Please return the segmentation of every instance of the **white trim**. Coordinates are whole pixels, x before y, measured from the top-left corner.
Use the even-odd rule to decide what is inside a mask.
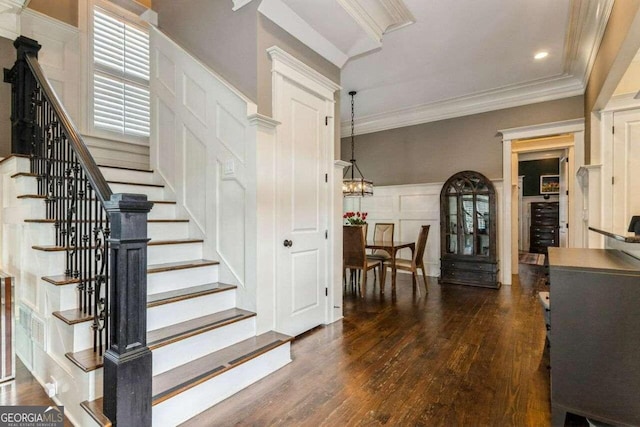
[[[269,129],[274,129],[282,123],[268,116],[257,113],[248,116],[247,118],[250,125],[264,128]]]
[[[635,93],[625,94],[613,96],[610,100],[606,105],[605,108],[600,111],[600,113],[611,112],[626,110],[631,109],[635,109],[640,107],[640,99],[634,99]]]
[[[19,15],[25,6],[26,0],[0,0],[0,36],[13,40],[19,36],[21,32],[20,27],[20,20]]]
[[[232,10],[235,11],[236,11],[248,4],[253,0],[232,0],[233,4]]]
[[[280,0],[263,0],[258,9],[259,12],[272,21],[313,50],[335,65],[340,68],[345,64],[349,57],[321,34],[315,30],[304,20]]]
[[[346,161],[340,160],[335,160],[334,162],[334,166],[337,168],[343,168],[351,166],[351,163]]]
[[[415,18],[402,0],[376,0],[363,2],[362,0],[336,0],[366,33],[370,37],[377,42],[382,42],[382,36],[386,33],[406,26],[415,23]]]
[[[507,108],[564,98],[584,94],[584,85],[574,77],[564,75],[559,77],[487,91],[465,96],[401,109],[394,111],[357,118],[355,120],[356,134],[364,134],[420,124]],[[341,122],[341,135],[348,135],[350,131],[350,122]]]
[[[582,81],[585,86],[591,71],[615,0],[591,0],[586,2],[576,1],[571,1],[571,17],[567,34],[565,49],[566,53],[564,67],[566,72]]]
[[[81,32],[78,28],[72,25],[66,23],[34,10],[33,9],[25,8],[20,15],[24,16],[31,17],[42,20],[47,22],[47,25],[55,28],[61,32],[60,34],[66,33],[70,37],[76,36]]]
[[[556,144],[541,142],[536,147],[533,141],[530,151],[537,151],[542,147],[549,150],[568,149],[570,157],[568,190],[571,198],[568,221],[575,226],[571,229],[569,247],[584,247],[583,236],[578,226],[581,222],[582,209],[579,205],[583,199],[582,189],[578,183],[576,172],[584,163],[584,119],[575,119],[523,127],[500,130],[503,136],[503,206],[502,215],[500,219],[502,234],[500,238],[500,256],[504,284],[511,284],[511,274],[517,274],[517,270],[513,265],[517,263],[518,235],[518,227],[512,227],[514,218],[517,214],[518,206],[513,204],[513,196],[517,200],[517,185],[518,181],[517,170],[513,170],[517,163],[519,154],[527,151],[513,146],[512,141],[519,139],[530,139],[568,133],[572,133],[574,139],[570,142],[565,140]]]
[[[292,80],[305,87],[327,100],[334,102],[334,92],[342,89],[339,85],[305,64],[277,46],[272,46],[266,50],[272,60],[272,72],[277,73],[288,79]]]
[[[521,127],[499,130],[497,131],[503,135],[503,140],[509,140],[529,138],[540,137],[560,134],[565,133],[572,133],[584,131],[584,119],[580,118],[581,119],[575,119]]]

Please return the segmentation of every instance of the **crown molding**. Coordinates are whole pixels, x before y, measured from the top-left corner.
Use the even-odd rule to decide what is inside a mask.
[[[349,58],[347,54],[343,52],[321,34],[315,30],[304,20],[290,8],[280,0],[263,0],[258,8],[259,12],[323,57],[341,69]]]
[[[581,80],[585,86],[592,68],[615,0],[592,0],[588,1],[572,0],[569,24],[565,42],[564,72]]]
[[[370,37],[377,42],[381,42],[384,34],[411,24],[415,23],[415,18],[402,0],[336,0],[347,12],[365,32]]]
[[[236,11],[248,4],[253,0],[232,0],[233,4],[232,10],[235,11]]]
[[[534,125],[500,130],[497,132],[503,135],[503,140],[510,140],[527,138],[540,137],[569,133],[581,132],[584,131],[585,126],[585,122],[583,118],[578,119],[573,119],[562,121]]]
[[[274,129],[282,123],[268,116],[257,113],[250,115],[247,117],[249,124],[253,126],[260,127],[268,129]]]
[[[272,46],[266,50],[272,61],[272,71],[282,75],[296,82],[305,82],[305,86],[312,90],[329,101],[334,102],[334,92],[339,91],[342,87],[277,46]]]
[[[13,40],[20,35],[20,22],[19,15],[23,9],[26,2],[26,0],[0,0],[0,36]]]
[[[356,134],[363,134],[377,132],[402,127],[409,126],[480,113],[580,95],[584,92],[584,84],[571,76],[564,75],[551,79],[544,79],[539,81],[497,89],[402,109],[387,113],[376,114],[355,119],[355,128]],[[341,123],[341,133],[343,137],[350,134],[350,120]]]

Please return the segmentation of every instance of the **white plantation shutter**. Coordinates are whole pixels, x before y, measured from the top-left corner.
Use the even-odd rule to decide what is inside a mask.
[[[94,38],[93,42],[94,58],[94,127],[128,135],[149,137],[150,106],[149,87],[149,36],[147,32],[96,7],[94,11]]]

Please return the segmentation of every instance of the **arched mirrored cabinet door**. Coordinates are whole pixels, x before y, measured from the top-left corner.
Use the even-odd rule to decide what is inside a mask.
[[[480,173],[472,171],[464,171],[455,174],[446,181],[441,192],[441,270],[440,283],[459,284],[499,288],[496,236],[496,193],[492,182]]]

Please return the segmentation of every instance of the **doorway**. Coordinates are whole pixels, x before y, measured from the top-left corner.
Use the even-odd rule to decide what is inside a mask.
[[[567,187],[565,193],[568,198],[565,228],[567,229],[567,246],[572,247],[583,247],[582,239],[584,234],[581,230],[582,224],[582,207],[573,201],[582,200],[582,190],[578,184],[576,170],[584,164],[584,119],[579,119],[511,129],[501,130],[503,137],[503,205],[502,216],[500,220],[500,267],[503,271],[502,282],[507,285],[512,283],[512,274],[518,274],[518,257],[519,225],[517,220],[519,216],[518,160],[520,154],[553,150],[565,150],[568,160],[566,164]]]

